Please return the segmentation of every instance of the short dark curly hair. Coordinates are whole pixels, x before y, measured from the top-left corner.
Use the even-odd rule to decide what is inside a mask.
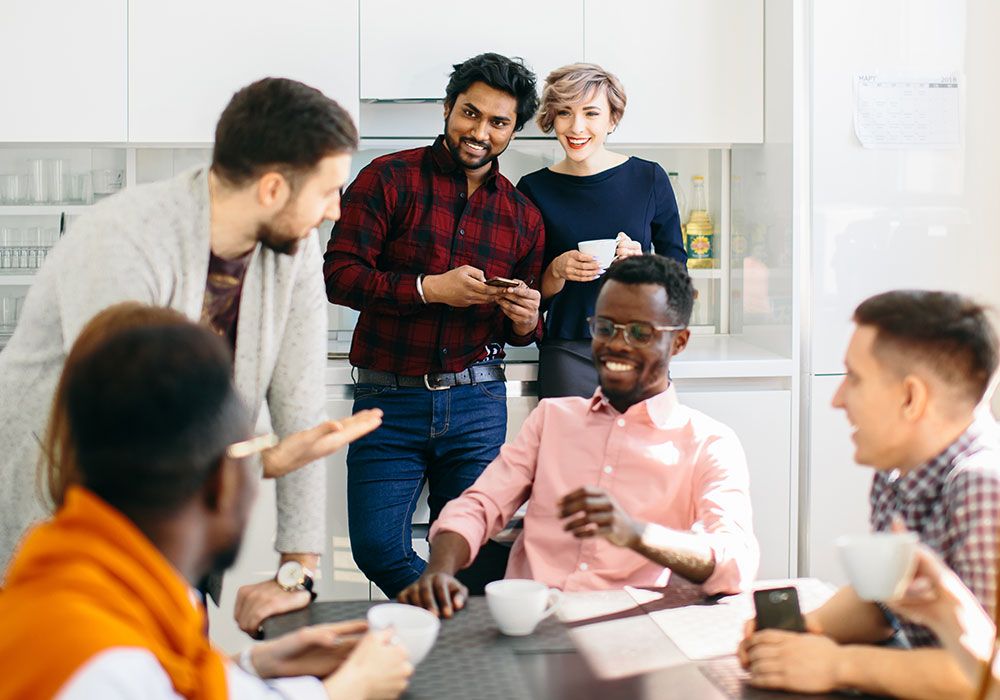
[[[952,386],[961,387],[966,397],[975,404],[981,400],[998,365],[998,338],[983,306],[959,294],[940,291],[912,290],[895,290],[870,297],[856,308],[853,319],[857,324],[874,327],[877,333],[872,350],[886,366],[900,374],[909,373],[912,363],[919,363]]]
[[[490,87],[511,94],[517,100],[515,131],[520,131],[523,127],[536,113],[539,102],[536,89],[536,77],[520,57],[509,58],[495,53],[483,53],[458,64],[454,64],[446,89],[445,105],[449,107],[453,106],[457,97],[468,89],[473,83],[482,82]]]
[[[689,324],[694,302],[694,288],[686,266],[671,258],[654,254],[626,257],[613,263],[600,280],[600,290],[610,279],[625,284],[657,284],[664,287],[667,293],[667,306],[673,317],[671,323],[685,326]]]

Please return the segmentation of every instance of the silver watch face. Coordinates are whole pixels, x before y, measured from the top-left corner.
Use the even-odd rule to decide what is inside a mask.
[[[302,585],[305,579],[305,571],[303,566],[297,561],[288,561],[281,565],[277,571],[276,580],[283,589],[288,590],[293,590]]]

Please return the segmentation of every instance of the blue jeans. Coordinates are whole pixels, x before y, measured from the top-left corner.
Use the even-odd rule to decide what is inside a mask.
[[[427,564],[412,550],[411,519],[425,481],[429,486],[430,522],[434,522],[444,505],[468,488],[498,453],[507,433],[506,388],[504,382],[494,381],[436,391],[419,388],[356,384],[354,411],[380,407],[384,413],[381,427],[350,445],[347,458],[349,531],[354,559],[361,571],[391,598],[421,576]]]

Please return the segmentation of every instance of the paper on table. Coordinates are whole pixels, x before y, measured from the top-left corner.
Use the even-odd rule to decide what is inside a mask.
[[[575,592],[565,594],[557,616],[569,627],[568,632],[576,648],[586,660],[595,676],[604,679],[616,679],[654,671],[688,662],[629,594],[619,589],[609,591]]]
[[[682,651],[690,660],[701,660],[733,654],[742,638],[745,621],[755,615],[751,592],[724,598],[716,605],[690,605],[682,607],[648,611],[649,616],[657,625]],[[834,586],[812,578],[758,581],[753,584],[755,589],[793,586],[797,587],[801,610],[805,613],[822,605],[836,590]],[[661,595],[649,590],[626,588],[639,605],[653,607]]]
[[[961,145],[961,128],[960,124],[961,96],[960,82],[957,74],[928,77],[879,71],[856,76],[854,88],[854,132],[864,148],[898,148],[911,146],[937,148],[957,147]]]

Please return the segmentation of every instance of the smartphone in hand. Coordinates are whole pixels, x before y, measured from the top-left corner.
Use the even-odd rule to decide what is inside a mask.
[[[522,283],[518,280],[495,276],[485,281],[485,284],[496,287],[517,287]]]
[[[804,622],[799,605],[797,590],[793,587],[784,587],[779,588],[756,590],[753,595],[756,612],[756,630],[777,629],[799,632],[805,632]]]

